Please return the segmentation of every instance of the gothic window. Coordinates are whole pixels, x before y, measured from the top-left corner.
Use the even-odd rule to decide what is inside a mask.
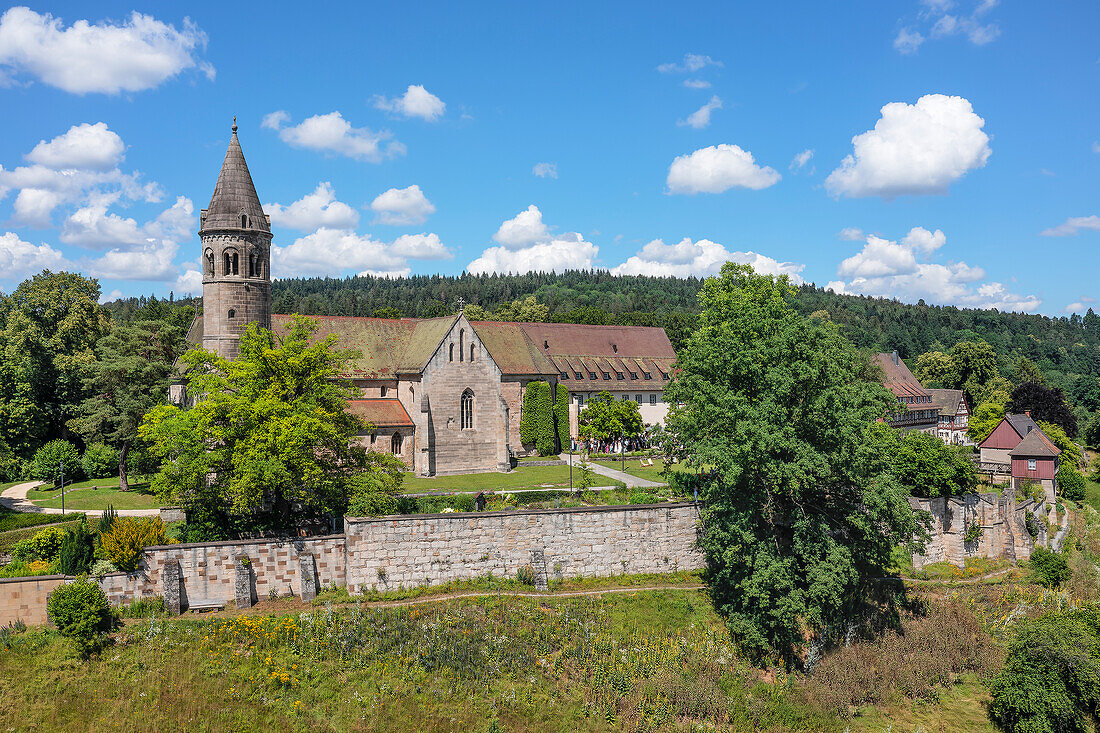
[[[474,396],[471,390],[467,389],[462,394],[460,403],[461,423],[462,429],[473,429],[473,418]]]
[[[464,339],[464,329],[460,329],[459,350],[459,358],[460,362],[463,361]]]
[[[255,277],[257,274],[257,257],[254,250],[249,253],[249,264],[248,273],[249,277]]]
[[[395,432],[392,437],[391,442],[391,450],[394,455],[400,455],[402,450],[402,437],[399,432]]]
[[[474,361],[474,344],[471,344],[469,350],[469,361],[472,362]]]
[[[449,347],[449,361],[453,362],[454,360],[454,345],[452,342]]]
[[[205,253],[206,269],[206,275],[212,277],[214,274],[214,262],[213,251],[210,249],[206,249],[204,255]]]

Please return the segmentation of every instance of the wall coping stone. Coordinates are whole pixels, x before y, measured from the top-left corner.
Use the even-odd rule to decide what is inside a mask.
[[[311,542],[325,540],[334,540],[345,539],[345,535],[342,533],[330,535],[302,537],[278,537],[194,543],[182,543],[154,546],[147,546],[143,551],[177,549],[208,548],[230,547],[263,544],[293,544],[299,542]]]
[[[33,581],[56,580],[73,580],[74,576],[54,574],[54,575],[19,576],[8,578],[0,578],[0,584]]]
[[[460,518],[514,516],[589,513],[606,513],[620,511],[634,511],[652,509],[666,509],[703,506],[701,502],[687,501],[689,502],[667,502],[655,504],[629,504],[594,507],[573,507],[533,509],[502,510],[486,512],[459,512],[388,515],[377,517],[345,517],[346,522],[369,523],[400,521],[413,521],[421,519]]]

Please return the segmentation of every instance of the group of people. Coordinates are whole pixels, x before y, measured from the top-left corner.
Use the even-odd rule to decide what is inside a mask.
[[[589,440],[571,439],[571,452],[578,453],[617,455],[624,452],[628,453],[636,451],[649,450],[650,442],[644,437],[623,440]]]

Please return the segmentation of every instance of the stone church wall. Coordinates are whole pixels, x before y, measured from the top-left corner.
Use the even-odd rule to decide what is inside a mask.
[[[924,554],[914,554],[913,567],[918,570],[929,564],[940,562],[946,562],[962,567],[967,559],[977,557],[1027,560],[1036,545],[1046,546],[1048,540],[1041,506],[1030,500],[1017,503],[1013,492],[1006,492],[1005,496],[992,493],[944,497],[929,499],[910,497],[910,503],[914,510],[928,511],[933,518],[929,532],[931,537]],[[981,536],[974,542],[965,542],[966,528],[976,520],[982,528]],[[1025,523],[1027,514],[1039,512],[1035,522],[1040,534],[1034,540],[1028,532]]]
[[[423,370],[421,384],[429,405],[428,426],[426,441],[431,447],[429,451],[432,461],[429,471],[436,476],[477,471],[509,470],[508,435],[509,414],[501,397],[501,372],[465,318],[459,318]],[[461,428],[460,402],[462,394],[468,389],[474,394],[473,429]],[[473,362],[469,361],[469,349],[473,344],[475,355]],[[454,361],[449,358],[451,343],[456,351]]]

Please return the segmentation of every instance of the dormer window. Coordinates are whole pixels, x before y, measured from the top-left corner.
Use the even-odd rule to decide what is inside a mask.
[[[624,379],[624,374],[623,372],[619,372],[617,371],[616,373],[617,379],[621,380]]]
[[[611,375],[607,372],[602,372],[602,378],[605,380],[609,380]]]
[[[594,380],[598,379],[597,378],[597,374],[594,372],[589,372],[589,379]]]
[[[630,372],[630,377],[633,381],[634,380],[638,379],[638,376],[636,372]]]
[[[563,380],[568,380],[569,376],[567,372],[561,372],[559,377]]]
[[[612,344],[613,352],[613,353],[617,353],[618,349],[616,344]]]
[[[579,380],[583,379],[583,376],[581,372],[574,372],[574,377]]]
[[[643,375],[644,379],[648,380],[652,379],[652,374],[649,372],[643,372]]]

